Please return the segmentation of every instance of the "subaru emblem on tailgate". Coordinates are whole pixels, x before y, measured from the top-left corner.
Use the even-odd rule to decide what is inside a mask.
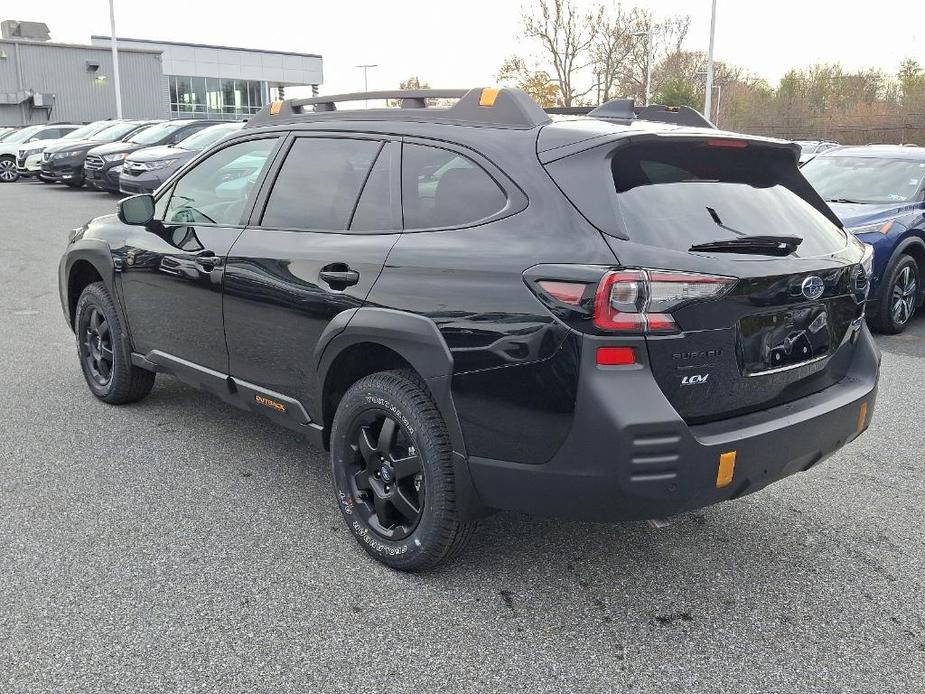
[[[803,295],[808,299],[815,300],[821,297],[824,292],[825,286],[823,280],[817,276],[808,276],[803,282],[801,287]]]

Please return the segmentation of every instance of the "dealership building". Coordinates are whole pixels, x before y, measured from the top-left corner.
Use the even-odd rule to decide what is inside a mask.
[[[247,118],[288,87],[311,87],[315,94],[324,77],[321,55],[119,37],[117,41],[123,118],[206,118],[234,120]],[[48,40],[48,30],[44,24],[8,21],[0,23],[0,125],[17,125],[60,121],[83,122],[116,117],[112,54],[109,36],[92,36],[90,45],[56,43]]]

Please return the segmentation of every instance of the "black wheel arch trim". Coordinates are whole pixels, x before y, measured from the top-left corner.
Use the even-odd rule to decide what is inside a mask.
[[[82,239],[70,245],[61,259],[59,273],[59,292],[66,319],[70,328],[74,330],[73,318],[70,311],[70,306],[77,301],[79,297],[71,297],[70,292],[70,281],[74,265],[81,261],[87,262],[97,271],[111,297],[118,313],[123,332],[130,339],[129,328],[119,284],[115,280],[116,270],[110,245],[104,241],[95,239]]]
[[[487,513],[472,484],[462,430],[452,396],[453,357],[436,324],[428,317],[386,308],[362,307],[339,313],[328,325],[316,344],[313,357],[319,393],[323,393],[329,369],[343,351],[354,345],[368,342],[391,349],[408,362],[425,382],[446,424],[452,445],[457,486],[457,501],[460,512],[464,517],[473,518]]]

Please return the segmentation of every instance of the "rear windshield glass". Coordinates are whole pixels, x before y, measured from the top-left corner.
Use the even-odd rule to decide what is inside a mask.
[[[858,157],[827,155],[812,160],[803,167],[802,173],[825,199],[832,202],[852,202],[873,204],[911,201],[917,198],[925,177],[925,161],[869,157]]]
[[[610,147],[598,147],[546,165],[552,177],[586,218],[603,231],[639,243],[674,250],[688,250],[692,245],[753,235],[795,235],[804,239],[795,255],[806,257],[833,253],[846,245],[846,236],[833,222],[832,214],[800,174],[791,151],[765,146],[728,147],[712,146],[706,142],[667,142],[661,141]]]

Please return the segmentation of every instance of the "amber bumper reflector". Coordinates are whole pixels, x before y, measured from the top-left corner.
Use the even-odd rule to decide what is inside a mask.
[[[868,408],[868,404],[865,402],[861,404],[858,417],[856,430],[857,434],[862,432],[866,424]]]
[[[727,486],[732,482],[734,474],[736,455],[735,451],[720,454],[720,456],[715,487],[720,488]]]

